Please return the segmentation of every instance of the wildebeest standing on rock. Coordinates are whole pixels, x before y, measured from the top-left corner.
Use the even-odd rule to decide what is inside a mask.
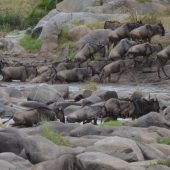
[[[55,78],[56,82],[58,80],[61,82],[74,82],[83,81],[92,75],[92,71],[90,67],[85,67],[87,68],[75,68],[70,70],[66,70],[60,71],[58,72]]]
[[[84,36],[78,41],[76,45],[79,50],[83,48],[87,43],[102,44],[103,46],[104,44],[105,48],[106,46],[109,54],[109,48],[112,43],[109,39],[109,35],[112,31],[108,29],[98,29],[91,31],[91,32]]]
[[[114,73],[119,73],[119,74],[116,81],[118,81],[120,78],[121,74],[125,71],[125,66],[126,68],[124,60],[118,60],[116,61],[115,61],[105,66],[102,70],[100,76],[100,81],[107,78],[107,76],[110,82],[111,80],[111,74]]]
[[[5,67],[0,71],[2,71],[3,81],[6,81],[19,80],[23,82],[25,82],[27,78],[32,77],[32,78],[37,76],[38,72],[37,73],[37,68],[33,66],[19,66],[17,67]]]
[[[99,52],[102,54],[102,57],[105,57],[105,46],[104,44],[88,43],[76,54],[74,61],[79,64],[79,68],[80,67],[80,63],[81,64],[89,59],[94,60],[94,55]]]
[[[109,34],[109,40],[116,45],[120,40],[125,38],[129,38],[130,34],[130,30],[131,31],[134,29],[139,27],[143,25],[144,24],[140,21],[141,22],[131,23],[126,23],[116,29]]]
[[[141,41],[148,42],[146,41],[150,42],[152,37],[156,35],[159,35],[164,36],[165,34],[165,30],[162,24],[160,23],[156,25],[151,25],[147,24],[138,28],[135,29],[130,32],[130,36],[132,39],[133,40],[138,41],[143,40]]]
[[[129,49],[131,47],[137,44],[135,41],[131,41],[127,39],[122,39],[111,51],[109,55],[109,58],[113,60],[115,60],[125,58],[125,55]]]
[[[166,77],[168,78],[168,76],[165,71],[164,68],[165,64],[166,64],[170,57],[170,45],[169,45],[157,54],[157,70],[159,79],[161,79],[160,73],[160,69],[162,69],[163,72]]]
[[[136,68],[136,62],[135,58],[139,56],[147,57],[146,58],[146,62],[148,65],[148,60],[149,56],[162,50],[162,46],[161,44],[157,44],[143,43],[144,44],[140,44],[132,46],[128,51],[126,55],[127,56],[131,56],[134,60],[134,65]]]

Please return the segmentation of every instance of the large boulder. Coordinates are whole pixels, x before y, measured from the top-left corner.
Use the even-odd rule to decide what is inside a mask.
[[[90,28],[86,27],[88,26],[82,25],[81,26],[77,26],[73,28],[70,30],[69,30],[68,34],[68,38],[73,41],[78,41],[79,40],[85,35],[91,31]]]
[[[0,168],[3,170],[16,170],[17,168],[17,167],[9,162],[8,162],[4,160],[0,160]]]
[[[27,99],[32,101],[36,101],[40,102],[45,103],[52,101],[56,101],[60,102],[64,101],[63,97],[62,96],[54,87],[47,85],[43,84],[45,85],[37,86],[31,90],[29,94],[28,95]]]
[[[18,155],[21,154],[22,151],[24,147],[23,144],[23,135],[20,133],[15,129],[8,128],[6,129],[1,129],[0,132],[0,140],[1,138],[0,147],[0,153],[6,152],[10,152],[14,153]]]
[[[128,164],[128,163],[118,158],[110,156],[106,154],[98,152],[87,152],[77,155],[77,159],[80,161],[83,166],[83,170],[89,170],[93,169],[102,170],[127,170]]]
[[[57,48],[57,44],[56,43],[58,39],[58,36],[61,32],[62,26],[70,24],[72,25],[76,20],[76,22],[80,22],[83,24],[89,23],[93,23],[97,21],[113,20],[114,19],[124,18],[128,16],[125,14],[124,13],[121,17],[117,14],[111,15],[113,14],[98,14],[83,12],[79,12],[69,13],[59,12],[61,13],[54,12],[54,16],[53,14],[52,17],[49,17],[48,15],[41,19],[34,29],[35,30],[42,29],[42,31],[40,35],[40,40],[42,41],[42,45],[41,50],[47,52],[47,51],[51,51]],[[51,16],[51,12],[49,15]]]
[[[144,159],[144,158],[141,151],[137,145],[136,142],[130,139],[126,138],[118,137],[119,136],[116,136],[112,137],[107,137],[103,139],[98,141],[92,146],[87,148],[87,151],[95,151],[105,153],[111,156],[114,156],[119,158],[128,162],[141,161],[145,160]]]
[[[162,115],[156,112],[151,112],[139,118],[135,121],[129,124],[133,125],[131,126],[140,127],[147,127],[154,126],[161,127],[170,128],[170,124],[167,120],[166,121]]]
[[[9,162],[16,167],[17,170],[26,170],[32,166],[32,164],[27,160],[23,159],[23,158],[18,156],[13,153],[7,152],[3,153],[0,153],[0,160],[8,161]],[[1,165],[0,167],[2,168]]]
[[[168,121],[170,121],[170,106],[168,106],[163,112],[164,118]]]
[[[34,164],[37,163],[52,159],[54,159],[64,154],[77,154],[82,152],[84,150],[77,148],[77,149],[75,148],[73,149],[69,147],[65,146],[60,146],[55,144],[49,140],[40,136],[29,136],[25,138],[24,145],[25,152],[30,162]]]
[[[33,166],[31,170],[57,170],[55,169],[60,170],[79,170],[77,169],[81,167],[78,165],[78,161],[76,159],[75,155],[67,154],[64,155],[59,157],[59,158],[42,162]]]

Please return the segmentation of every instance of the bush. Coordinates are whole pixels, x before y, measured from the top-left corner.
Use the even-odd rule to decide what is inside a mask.
[[[110,122],[105,122],[100,125],[101,126],[122,126],[122,122],[118,121],[108,121]]]
[[[41,44],[41,41],[38,39],[32,38],[31,35],[26,35],[25,37],[20,40],[20,45],[24,47],[26,51],[27,50],[33,52],[35,52],[39,50],[40,50],[42,42]]]
[[[69,145],[69,141],[60,134],[57,132],[55,132],[49,129],[49,127],[48,127],[46,122],[43,122],[42,124],[42,128],[41,135],[46,138],[53,142],[55,144],[59,145],[63,145],[67,146]]]

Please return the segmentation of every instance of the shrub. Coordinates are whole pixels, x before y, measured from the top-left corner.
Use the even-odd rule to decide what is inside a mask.
[[[35,52],[39,50],[40,50],[42,42],[41,44],[41,41],[38,39],[32,38],[31,35],[27,35],[20,40],[20,45],[24,47],[26,51],[27,50],[33,52]]]
[[[69,145],[69,141],[67,139],[57,132],[55,132],[49,129],[49,127],[48,127],[46,122],[43,122],[41,126],[42,129],[41,134],[42,136],[48,139],[54,143],[58,145],[63,145],[67,146]]]
[[[100,125],[101,126],[122,126],[122,122],[118,121],[108,121],[110,122],[105,122]]]

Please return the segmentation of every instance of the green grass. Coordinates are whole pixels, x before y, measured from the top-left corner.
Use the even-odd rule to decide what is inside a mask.
[[[86,82],[82,85],[82,88],[88,90],[93,90],[91,91],[97,90],[97,83],[96,82],[88,81]]]
[[[32,52],[36,52],[40,50],[42,42],[41,44],[41,41],[38,39],[33,38],[29,35],[26,35],[25,37],[20,40],[20,42],[19,42],[22,47],[24,47],[25,50]]]
[[[48,139],[54,143],[54,144],[67,146],[69,145],[69,141],[67,139],[57,132],[55,132],[49,129],[49,127],[48,127],[46,122],[43,122],[41,126],[42,129],[41,134],[42,136]]]
[[[122,126],[122,122],[118,121],[108,121],[110,122],[105,122],[100,125],[101,126]]]
[[[157,139],[157,143],[162,144],[170,145],[170,137],[166,138],[159,138]]]

